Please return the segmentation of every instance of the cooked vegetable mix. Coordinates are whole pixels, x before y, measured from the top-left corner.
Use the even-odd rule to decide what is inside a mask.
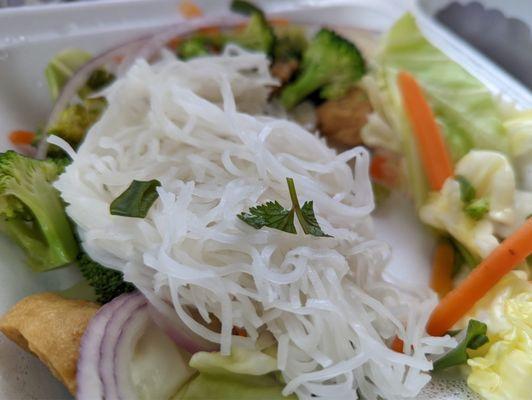
[[[347,93],[365,73],[365,64],[360,52],[353,43],[341,37],[329,29],[321,29],[310,42],[303,56],[300,71],[293,82],[284,88],[281,94],[281,100],[286,109],[291,109],[317,90],[322,99],[332,99],[341,97]]]
[[[251,2],[233,0],[230,10],[242,16],[227,16],[219,26],[202,17],[204,11],[189,0],[178,7],[197,31],[176,27],[125,44],[94,58],[81,49],[67,49],[52,59],[44,71],[55,106],[47,123],[33,131],[15,130],[8,137],[17,149],[42,161],[10,151],[0,154],[0,230],[21,246],[33,270],[44,271],[68,265],[84,278],[69,289],[27,297],[0,319],[0,330],[22,347],[37,354],[78,399],[226,399],[415,398],[431,378],[430,372],[467,364],[467,384],[487,400],[528,398],[532,368],[532,285],[530,278],[532,243],[532,185],[529,172],[532,155],[532,115],[499,103],[483,84],[425,39],[410,13],[398,20],[378,45],[364,43],[362,32],[354,32],[356,44],[332,27],[299,26],[287,20],[272,19]],[[394,262],[410,264],[421,258],[427,249],[433,260],[423,260],[431,276],[426,288],[410,275],[406,286],[390,275]],[[399,220],[401,235],[387,244],[378,238],[383,229],[395,229]],[[416,248],[416,260],[408,259],[397,246]],[[379,229],[374,229],[372,212],[376,206]],[[380,47],[375,58],[368,49]]]
[[[37,271],[43,271],[55,268],[72,262],[77,255],[78,247],[64,209],[59,193],[52,185],[64,168],[52,161],[39,161],[22,156],[12,151],[0,153],[0,230],[9,236],[25,250],[29,265]]]

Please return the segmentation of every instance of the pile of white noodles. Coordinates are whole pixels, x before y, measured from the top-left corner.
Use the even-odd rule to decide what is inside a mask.
[[[56,185],[68,205],[67,212],[78,226],[85,250],[93,259],[124,272],[126,277],[151,299],[165,299],[192,331],[221,346],[222,353],[229,354],[232,346],[260,346],[265,331],[270,331],[278,342],[277,362],[286,382],[284,394],[295,393],[302,399],[314,396],[332,399],[375,398],[399,399],[415,396],[429,380],[427,355],[440,353],[454,343],[453,339],[428,337],[423,329],[436,300],[429,290],[411,294],[381,279],[390,248],[374,238],[370,213],[375,206],[368,174],[369,154],[363,147],[338,154],[315,135],[288,120],[265,116],[269,89],[277,83],[270,75],[266,57],[229,46],[222,55],[181,62],[168,52],[152,66],[141,59],[106,92],[110,107],[93,129]],[[331,239],[304,235],[299,227],[297,236],[268,228],[257,230],[237,219],[237,214],[265,201],[276,200],[291,208],[285,177],[293,177],[300,201],[313,200],[318,222]],[[109,204],[135,180],[147,180],[160,179],[159,197],[144,219],[110,216]],[[190,305],[208,322],[213,314],[222,322],[221,332],[212,331],[188,316],[185,310]],[[387,347],[396,334],[405,338],[407,354],[396,353]],[[248,338],[231,336],[233,326],[245,327]]]

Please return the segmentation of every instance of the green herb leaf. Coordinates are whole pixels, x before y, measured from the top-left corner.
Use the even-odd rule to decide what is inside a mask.
[[[305,234],[308,234],[319,237],[332,237],[324,233],[321,229],[316,219],[313,208],[313,201],[308,201],[304,203],[303,208],[301,208],[299,202],[296,191],[294,182],[292,178],[286,178],[289,189],[289,193],[292,201],[293,207],[299,222]]]
[[[464,212],[470,217],[476,221],[481,220],[485,214],[489,212],[489,203],[487,199],[482,198],[473,201],[464,207]]]
[[[144,218],[147,214],[150,208],[158,197],[157,188],[161,185],[159,181],[154,179],[149,181],[140,181],[134,180],[126,190],[111,203],[110,208],[110,213],[114,215],[138,218]]]
[[[296,210],[296,214],[304,232],[311,235],[319,237],[331,237],[333,236],[324,233],[318,223],[316,219],[315,214],[313,208],[313,201],[307,201],[300,210]]]
[[[319,237],[332,237],[323,232],[316,219],[312,201],[308,201],[304,203],[303,207],[300,206],[293,179],[287,177],[287,182],[292,203],[292,207],[289,211],[283,207],[276,201],[267,203],[254,207],[250,208],[249,212],[244,212],[237,215],[238,218],[249,225],[257,229],[267,227],[280,230],[288,233],[297,234],[294,224],[294,214],[296,215],[304,233]]]
[[[459,182],[460,187],[460,191],[461,199],[464,204],[468,204],[475,199],[476,193],[476,191],[472,184],[470,183],[468,179],[463,176],[459,175],[458,174],[455,178],[455,180]]]
[[[270,202],[251,208],[248,213],[242,213],[238,215],[238,218],[257,229],[259,229],[265,226],[271,228],[294,234],[297,233],[294,224],[294,211],[285,209],[276,201],[274,202]]]
[[[468,324],[467,330],[464,339],[460,342],[456,348],[434,362],[434,371],[465,363],[469,357],[467,353],[467,349],[477,349],[489,341],[488,337],[486,336],[487,330],[487,325],[479,321],[471,319]]]

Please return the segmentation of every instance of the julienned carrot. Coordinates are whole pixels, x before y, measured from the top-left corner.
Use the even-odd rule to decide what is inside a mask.
[[[373,179],[388,186],[395,186],[397,179],[397,175],[396,170],[390,167],[390,162],[389,157],[380,153],[377,153],[372,156],[370,166],[370,174]]]
[[[200,17],[204,14],[201,8],[191,0],[182,0],[180,4],[179,5],[179,10],[182,15],[187,19],[191,19]]]
[[[393,341],[391,345],[391,349],[397,352],[402,353],[403,353],[404,343],[400,338],[396,336]]]
[[[501,278],[512,270],[523,261],[526,257],[532,253],[532,218],[528,218],[520,228],[504,241],[485,259],[472,271],[462,283],[443,298],[432,313],[427,325],[427,331],[430,335],[439,336],[444,334],[470,310]]]
[[[444,297],[447,293],[451,291],[453,283],[452,277],[454,264],[454,250],[450,243],[446,241],[440,241],[437,245],[434,255],[430,287],[438,294],[440,298]]]
[[[14,130],[16,131],[12,131],[9,135],[9,138],[10,142],[14,145],[28,145],[32,143],[35,138],[35,133],[30,131],[20,130]]]
[[[401,92],[403,104],[412,129],[416,138],[420,155],[428,180],[431,189],[437,191],[441,189],[446,179],[453,175],[453,167],[441,133],[429,104],[425,98],[422,90],[412,75],[406,72],[400,72],[398,76],[398,84]]]

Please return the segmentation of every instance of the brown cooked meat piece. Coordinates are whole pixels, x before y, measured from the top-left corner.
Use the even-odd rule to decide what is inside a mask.
[[[292,58],[292,59],[276,61],[273,64],[270,69],[273,77],[277,78],[280,82],[281,86],[289,82],[294,74],[297,70],[299,66],[298,60]]]
[[[352,147],[361,144],[360,132],[363,126],[367,123],[368,115],[372,112],[372,108],[368,98],[364,91],[358,88],[354,88],[345,96],[336,100],[329,100],[323,103],[316,108],[317,127],[320,131],[328,140],[332,144]]]
[[[0,331],[25,350],[34,353],[68,389],[74,396],[76,392],[76,377],[77,363],[81,338],[90,320],[100,307],[98,304],[80,300],[70,300],[53,293],[42,293],[29,296],[20,301],[7,312],[0,320]]]

